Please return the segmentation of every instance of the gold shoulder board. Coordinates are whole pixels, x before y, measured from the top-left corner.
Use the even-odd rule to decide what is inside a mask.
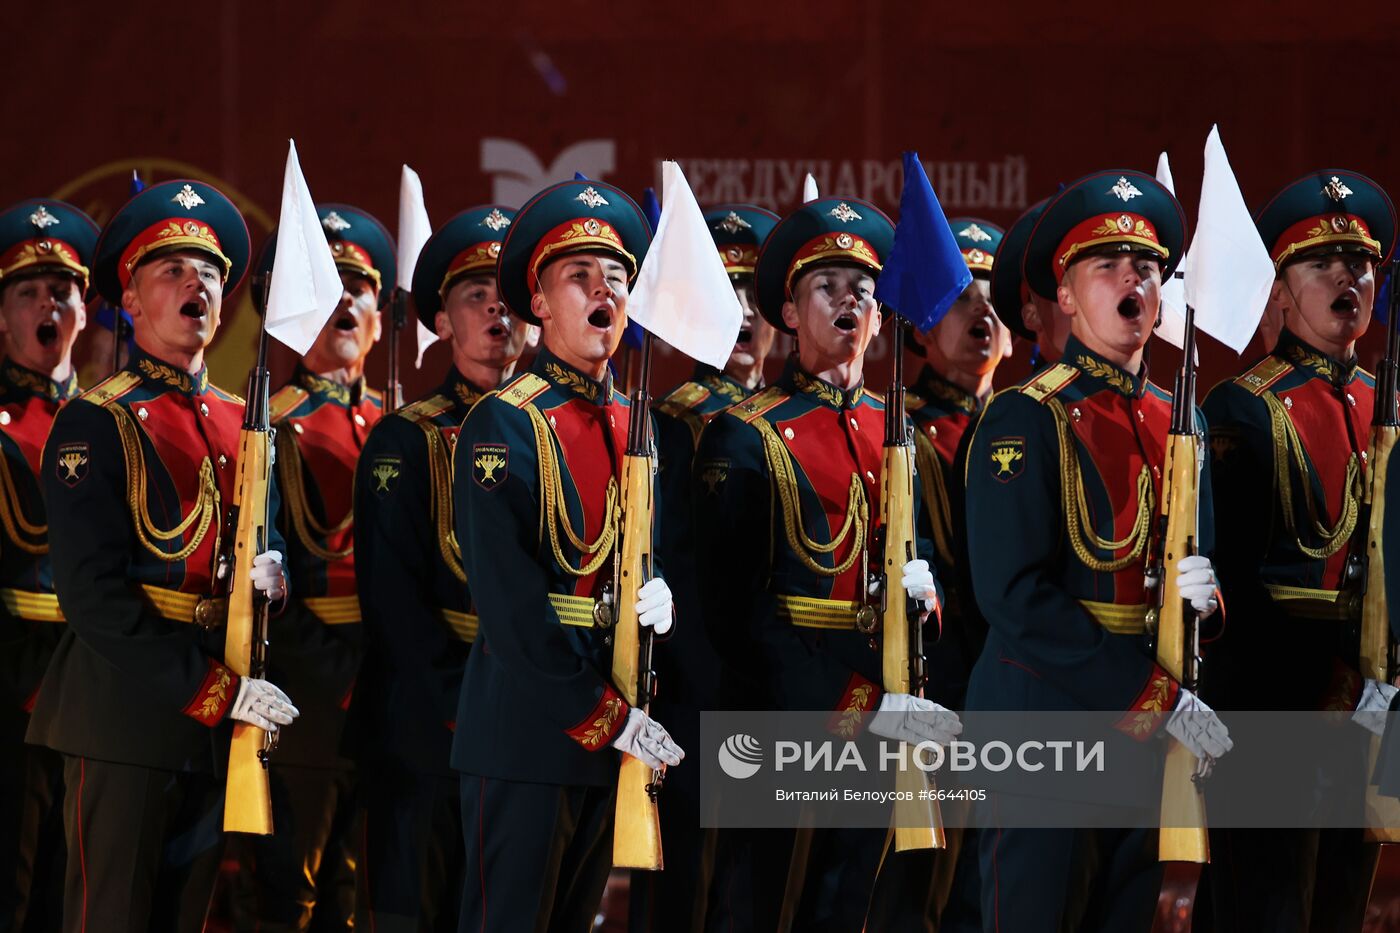
[[[276,392],[269,401],[269,420],[275,422],[280,420],[289,412],[296,408],[310,393],[296,385],[287,385]]]
[[[1043,402],[1057,394],[1073,381],[1079,374],[1079,369],[1064,363],[1058,363],[1037,376],[1018,390],[1022,393],[1029,396],[1039,402]]]
[[[138,374],[128,371],[121,371],[114,374],[83,393],[80,397],[85,400],[97,405],[105,407],[134,388],[141,382],[141,378]]]
[[[429,420],[453,406],[452,401],[445,396],[439,394],[435,394],[404,407],[397,414],[413,423],[418,423]]]
[[[1256,396],[1261,395],[1281,378],[1293,369],[1293,364],[1277,356],[1270,355],[1244,373],[1234,379],[1235,383]]]
[[[707,387],[695,382],[686,382],[676,388],[659,402],[658,407],[671,413],[677,408],[686,409],[692,409],[709,397],[711,393]]]
[[[731,407],[727,411],[737,417],[746,424],[751,424],[765,413],[788,399],[788,394],[778,386],[772,386],[765,389],[746,400]]]
[[[500,399],[513,407],[524,408],[548,388],[549,384],[544,378],[534,373],[524,373],[515,379],[507,386],[501,389],[497,393]]]

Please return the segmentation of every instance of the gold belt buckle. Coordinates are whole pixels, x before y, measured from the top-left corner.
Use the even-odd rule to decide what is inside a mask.
[[[880,615],[875,607],[869,604],[860,606],[855,613],[854,626],[860,634],[873,635],[879,627]]]
[[[225,621],[225,609],[221,600],[212,598],[201,598],[195,605],[193,616],[193,622],[203,628],[208,629],[214,629]]]

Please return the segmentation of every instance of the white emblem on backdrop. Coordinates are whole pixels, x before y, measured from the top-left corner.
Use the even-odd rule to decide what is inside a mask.
[[[486,138],[481,143],[481,170],[492,177],[493,186],[491,200],[498,203],[519,206],[549,184],[573,179],[575,171],[581,173],[591,180],[603,180],[615,170],[615,141],[610,139],[586,140],[566,147],[546,166],[531,149],[512,139]]]

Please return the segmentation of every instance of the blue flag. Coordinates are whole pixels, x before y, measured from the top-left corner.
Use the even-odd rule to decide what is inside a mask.
[[[131,318],[128,312],[120,308],[114,308],[103,301],[96,310],[95,322],[99,327],[112,331],[119,320],[121,333],[130,350],[133,340],[133,331]],[[129,186],[129,197],[133,197],[145,189],[145,184],[141,178],[138,170],[133,170]]]
[[[903,154],[904,184],[900,202],[900,216],[889,255],[877,280],[875,297],[921,331],[927,331],[937,324],[971,281],[971,273],[916,152],[907,152]]]
[[[574,181],[585,182],[589,181],[588,177],[581,172],[575,171],[574,176]]]
[[[1381,287],[1377,292],[1373,308],[1374,316],[1378,323],[1384,326],[1388,326],[1389,318],[1391,292],[1395,285],[1395,275],[1387,275]]]

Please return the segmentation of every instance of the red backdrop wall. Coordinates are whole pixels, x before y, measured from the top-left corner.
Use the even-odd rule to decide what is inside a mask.
[[[963,4],[869,0],[859,4],[719,1],[681,6],[631,0],[594,3],[415,4],[246,2],[176,6],[157,0],[121,3],[28,4],[7,23],[10,41],[2,64],[5,149],[0,201],[47,194],[68,197],[103,221],[124,200],[132,167],[150,181],[194,173],[222,187],[244,207],[257,246],[275,221],[288,137],[294,137],[314,196],[362,205],[395,229],[399,168],[405,161],[421,174],[434,221],[489,199],[517,204],[539,187],[579,170],[637,192],[655,181],[660,158],[678,158],[702,201],[755,200],[782,211],[798,203],[802,174],[813,170],[826,193],[865,195],[893,212],[897,204],[899,152],[918,149],[948,210],[1007,224],[1029,203],[1089,170],[1122,166],[1152,171],[1159,151],[1170,152],[1181,199],[1194,216],[1205,135],[1217,122],[1247,199],[1257,205],[1297,174],[1316,167],[1348,167],[1400,186],[1400,137],[1389,103],[1399,98],[1400,7],[1384,3],[1356,13],[1293,0],[1233,11],[1222,4],[1188,2],[1165,7],[1028,3]],[[244,289],[209,356],[216,380],[241,387],[256,326]],[[1238,366],[1232,352],[1205,340],[1201,382],[1206,387]],[[447,363],[446,347],[436,346],[419,374],[407,370],[410,395],[434,383]],[[657,386],[679,379],[689,364],[673,353],[659,360]],[[1160,343],[1152,362],[1157,380],[1168,384],[1177,353]],[[1001,384],[1025,374],[1025,350],[1002,369]],[[1361,348],[1368,365],[1377,357],[1378,327]],[[383,348],[370,363],[375,382],[384,378]],[[283,375],[291,363],[284,352],[274,362]]]

